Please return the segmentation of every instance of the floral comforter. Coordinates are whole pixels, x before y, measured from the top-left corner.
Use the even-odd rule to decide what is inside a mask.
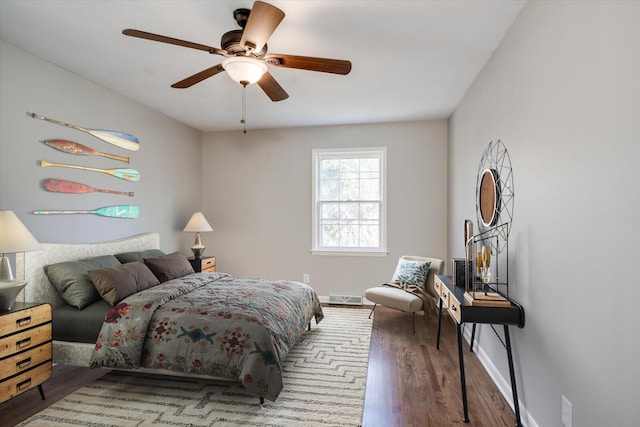
[[[130,296],[112,308],[107,314],[90,361],[91,368],[100,366],[124,369],[150,368],[165,369],[185,374],[212,376],[241,381],[246,389],[269,400],[276,400],[283,387],[281,365],[286,355],[314,318],[318,323],[323,317],[322,309],[316,294],[309,286],[296,282],[255,279],[241,279],[222,273],[197,273],[166,282]]]

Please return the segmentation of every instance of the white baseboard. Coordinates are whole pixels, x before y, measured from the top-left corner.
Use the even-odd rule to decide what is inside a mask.
[[[485,369],[511,408],[515,413],[511,384],[510,379],[508,380],[503,377],[486,353],[479,344],[478,339],[478,331],[476,331],[476,339],[474,345],[474,352]],[[519,405],[522,424],[526,427],[539,427],[531,415],[520,400]],[[464,337],[468,343],[470,343],[471,337],[471,327],[466,327],[464,333]],[[520,391],[522,390],[522,385],[516,384]]]
[[[330,297],[327,295],[318,295],[318,298],[321,304],[330,304]],[[374,303],[368,300],[363,296],[362,299],[362,304],[358,304],[366,307],[370,307],[374,305]]]

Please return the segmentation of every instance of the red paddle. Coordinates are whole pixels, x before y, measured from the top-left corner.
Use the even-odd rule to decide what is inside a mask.
[[[126,192],[110,190],[100,189],[95,188],[88,185],[70,181],[55,179],[48,179],[44,181],[44,188],[49,191],[54,192],[80,194],[94,192],[109,193],[114,194],[125,195],[133,197],[135,193],[131,192]]]

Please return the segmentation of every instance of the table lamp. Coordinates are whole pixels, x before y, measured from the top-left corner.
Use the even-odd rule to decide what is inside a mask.
[[[214,231],[210,225],[202,213],[203,212],[195,212],[183,230],[185,232],[196,232],[196,237],[195,242],[191,249],[196,259],[201,258],[205,248],[201,241],[200,232],[207,232]]]
[[[13,211],[7,210],[0,210],[0,252],[1,256],[0,261],[0,310],[7,310],[11,308],[19,292],[26,286],[26,282],[22,281],[15,281],[11,268],[7,253],[14,253],[32,251],[39,249],[39,243],[18,218]]]

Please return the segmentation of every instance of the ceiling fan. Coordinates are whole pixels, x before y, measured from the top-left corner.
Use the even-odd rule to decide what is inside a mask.
[[[285,13],[277,7],[261,1],[256,1],[251,9],[238,9],[234,11],[234,18],[242,30],[233,30],[225,33],[221,39],[221,48],[218,48],[133,29],[126,29],[121,32],[125,35],[201,50],[226,57],[221,63],[197,73],[170,86],[174,88],[188,88],[225,70],[232,79],[244,86],[255,83],[275,102],[289,98],[287,93],[267,70],[267,65],[345,75],[351,71],[351,62],[345,60],[267,53],[267,41],[284,18]]]

